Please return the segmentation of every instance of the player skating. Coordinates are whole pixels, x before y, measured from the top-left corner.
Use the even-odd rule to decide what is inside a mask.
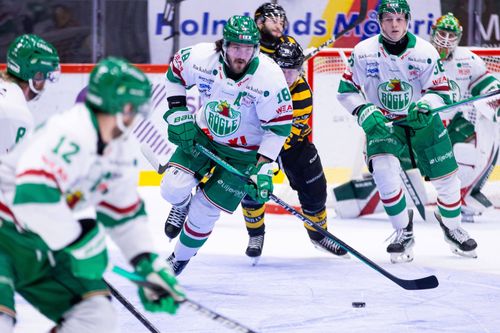
[[[101,61],[92,71],[85,103],[78,103],[68,111],[53,117],[31,137],[20,144],[9,154],[4,155],[0,161],[1,190],[0,195],[0,277],[0,332],[12,332],[15,318],[14,291],[20,294],[44,315],[57,323],[57,332],[113,332],[116,328],[116,317],[102,276],[107,264],[107,255],[104,228],[119,247],[136,272],[168,291],[166,295],[144,288],[139,289],[140,299],[147,310],[174,313],[184,296],[168,266],[157,257],[147,225],[144,204],[137,192],[137,175],[136,156],[127,135],[138,113],[142,112],[150,97],[151,89],[149,80],[139,69],[118,58],[108,58]],[[96,218],[76,218],[73,212],[90,207],[95,208]]]
[[[9,151],[22,139],[28,135],[34,129],[34,118],[28,107],[28,102],[36,99],[42,92],[47,81],[53,82],[58,78],[59,68],[59,57],[56,50],[52,45],[36,35],[27,34],[18,37],[10,44],[7,53],[7,69],[0,74],[0,155]]]
[[[285,140],[290,133],[293,109],[289,90],[280,68],[269,57],[259,54],[259,32],[253,19],[242,16],[232,16],[223,29],[223,38],[215,43],[203,43],[182,49],[175,55],[167,73],[166,87],[169,110],[163,115],[168,124],[169,140],[178,146],[162,179],[161,188],[162,195],[178,211],[184,211],[187,216],[174,251],[168,260],[178,275],[208,238],[222,211],[233,213],[247,192],[262,203],[268,200],[268,191],[272,190],[272,177],[271,162],[276,159]],[[220,167],[215,167],[209,179],[192,196],[191,191],[199,184],[201,179],[213,166],[209,159],[194,149],[194,143],[203,145],[243,172],[247,172],[256,182],[256,187],[245,185],[245,181]],[[186,107],[186,87],[196,86],[202,99],[202,106],[193,116]]]
[[[320,158],[315,145],[309,141],[308,135],[312,132],[308,122],[313,110],[311,90],[301,72],[304,57],[302,49],[299,44],[290,42],[280,43],[272,56],[273,60],[280,66],[284,74],[291,93],[293,105],[293,121],[291,134],[286,140],[279,157],[279,162],[289,181],[292,188],[297,191],[303,214],[308,218],[326,230],[327,226],[327,214],[326,210],[327,184]],[[261,255],[264,241],[265,229],[264,219],[265,205],[254,200],[247,195],[242,201],[243,212],[249,237],[249,242],[246,251],[246,255],[252,258],[255,264]],[[327,237],[320,234],[308,225],[304,225],[312,243],[318,248],[339,256],[344,256],[348,253]]]
[[[460,181],[457,175],[457,164],[452,152],[451,142],[439,116],[431,113],[431,109],[450,103],[448,81],[437,52],[431,44],[408,32],[408,27],[410,20],[410,9],[406,0],[383,0],[378,9],[378,19],[382,33],[360,43],[355,47],[347,69],[339,86],[338,99],[348,111],[357,116],[358,122],[365,132],[367,141],[367,162],[372,173],[385,209],[394,228],[395,237],[387,248],[393,262],[411,261],[413,257],[412,249],[414,245],[413,226],[413,212],[407,209],[405,197],[399,175],[401,167],[400,163],[409,161],[420,169],[421,173],[429,178],[438,193],[438,217],[447,242],[451,243],[454,252],[465,256],[476,257],[475,250],[477,244],[460,225]],[[407,125],[390,127],[386,124],[391,119],[406,117]]]
[[[475,217],[493,205],[481,191],[497,161],[499,148],[499,135],[498,110],[480,109],[471,105],[466,105],[440,114],[445,123],[453,146],[453,151],[459,167],[458,176],[461,181],[462,213],[462,221],[473,222]],[[470,97],[483,95],[491,91],[500,89],[500,82],[487,69],[483,60],[465,47],[458,47],[462,34],[462,28],[459,21],[451,12],[439,18],[432,28],[431,43],[437,49],[444,66],[449,82],[453,103]]]

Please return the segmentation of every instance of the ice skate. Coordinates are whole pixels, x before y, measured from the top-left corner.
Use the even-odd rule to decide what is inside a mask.
[[[249,236],[249,242],[245,253],[251,259],[252,265],[253,266],[257,265],[258,262],[262,253],[263,246],[264,242],[264,234],[260,235],[254,236]]]
[[[410,262],[414,259],[413,252],[413,247],[415,243],[413,232],[413,210],[408,210],[409,220],[408,224],[405,228],[397,229],[393,234],[394,238],[387,248],[387,252],[391,255],[390,259],[391,263],[399,263]]]
[[[328,237],[324,237],[320,240],[315,240],[311,238],[310,239],[313,245],[319,250],[325,252],[330,253],[342,258],[349,259],[350,257],[347,251],[341,247],[336,243]]]
[[[183,207],[174,206],[173,204],[165,223],[165,227],[164,231],[166,236],[171,240],[177,237],[182,229],[184,223],[185,223],[186,219],[189,209],[189,204]]]
[[[173,252],[166,260],[168,265],[169,265],[175,275],[178,276],[184,269],[187,265],[189,261],[190,260],[180,261],[176,260],[175,255]]]
[[[475,250],[477,246],[476,241],[469,236],[467,232],[462,227],[458,227],[452,230],[446,227],[443,222],[440,214],[436,212],[434,214],[440,225],[443,231],[445,241],[450,244],[450,248],[452,252],[458,255],[471,258],[477,258],[477,254]]]

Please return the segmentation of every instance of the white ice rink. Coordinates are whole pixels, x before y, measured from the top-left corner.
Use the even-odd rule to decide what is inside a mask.
[[[417,219],[414,226],[416,244],[414,249],[415,259],[412,263],[395,265],[389,263],[385,239],[393,232],[390,223],[381,214],[360,220],[339,220],[329,215],[329,231],[398,277],[412,279],[434,274],[440,281],[439,288],[423,291],[407,291],[356,259],[340,259],[316,250],[309,241],[301,222],[293,216],[266,215],[266,237],[262,260],[253,268],[244,254],[247,243],[246,231],[240,209],[233,215],[224,215],[217,224],[209,240],[192,260],[179,278],[190,298],[259,332],[353,333],[358,332],[385,333],[450,332],[455,333],[500,332],[500,210],[488,212],[476,223],[463,225],[478,242],[478,259],[461,258],[451,253],[438,225]],[[162,332],[232,332],[226,328],[187,308],[181,308],[175,317],[164,314],[150,314],[143,310],[133,284],[109,272],[106,277]],[[158,187],[140,188],[146,200],[156,244],[166,257],[171,252],[176,242],[168,243],[163,233],[163,224],[169,208],[159,196]],[[17,297],[18,323],[16,333],[45,332],[52,325],[22,299]],[[123,333],[148,332],[120,303],[114,300]],[[117,249],[112,246],[111,257],[112,262],[127,268]],[[366,308],[352,308],[351,303],[360,301],[366,302]]]

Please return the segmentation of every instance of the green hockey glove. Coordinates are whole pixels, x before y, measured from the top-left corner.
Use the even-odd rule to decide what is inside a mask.
[[[245,191],[255,200],[260,203],[264,203],[269,201],[269,193],[273,191],[273,184],[272,180],[274,163],[265,162],[261,162],[256,165],[250,165],[247,170],[247,174],[251,177],[249,178],[254,182],[245,185]]]
[[[105,233],[103,227],[94,220],[92,219],[84,219],[79,221],[82,226],[82,235],[74,242],[64,249],[70,256],[70,264],[73,275],[81,278],[90,279],[101,279],[108,263],[108,257],[106,245]]]
[[[432,121],[434,115],[431,111],[431,106],[426,102],[421,101],[416,103],[412,103],[409,108],[408,115],[406,119],[408,126],[416,130],[422,129],[430,125]]]
[[[387,120],[381,111],[378,107],[370,103],[369,103],[362,106],[358,112],[358,124],[363,128],[368,140],[368,138],[373,139],[371,138],[385,137],[392,133],[392,129],[390,127],[386,126]]]
[[[195,116],[188,111],[187,107],[175,107],[166,112],[163,117],[168,125],[168,137],[171,142],[181,148],[186,154],[192,154],[194,147],[194,141],[196,133],[195,124]]]
[[[176,278],[168,265],[155,254],[149,254],[148,256],[144,256],[137,264],[135,268],[136,273],[144,277],[149,281],[157,285],[163,289],[162,291],[153,290],[149,288],[143,287],[139,287],[139,297],[145,309],[151,312],[166,312],[170,314],[175,314],[181,302],[185,301],[185,294],[181,287],[179,286]]]

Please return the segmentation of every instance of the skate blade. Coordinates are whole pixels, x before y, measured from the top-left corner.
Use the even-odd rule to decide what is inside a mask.
[[[258,257],[249,257],[250,261],[252,266],[256,266],[258,263],[260,259],[260,256],[256,256]]]
[[[405,252],[401,253],[391,253],[390,261],[394,264],[403,263],[407,263],[413,261],[414,258],[413,253],[414,252]]]
[[[336,257],[345,259],[349,259],[351,258],[349,254],[349,253],[342,254],[338,254],[331,252],[327,250],[322,247],[318,246],[314,244],[313,244],[316,249],[322,252],[334,255]]]
[[[471,258],[475,259],[478,257],[476,252],[475,250],[467,251],[463,251],[456,247],[450,245],[450,248],[453,253],[463,257]]]

